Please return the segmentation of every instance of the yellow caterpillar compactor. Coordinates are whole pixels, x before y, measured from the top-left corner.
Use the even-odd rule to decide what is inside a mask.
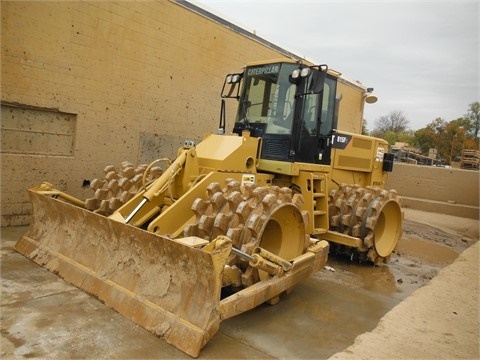
[[[386,173],[393,168],[393,157],[388,154],[388,144],[383,140],[337,130],[341,75],[324,65],[312,66],[296,60],[283,60],[250,64],[240,73],[227,75],[222,90],[222,111],[227,98],[237,98],[238,107],[232,135],[225,135],[225,111],[221,112],[220,131],[207,137],[197,145],[188,140],[173,161],[166,161],[165,171],[155,171],[160,160],[136,169],[126,162],[118,172],[112,167],[106,167],[105,179],[92,181],[95,197],[83,201],[55,189],[48,182],[29,190],[33,208],[33,220],[29,230],[14,246],[17,251],[99,299],[112,308],[193,357],[197,357],[201,349],[218,330],[221,321],[249,310],[265,302],[275,304],[282,293],[288,293],[298,282],[324,267],[329,251],[340,252],[360,261],[370,261],[378,266],[388,260],[402,233],[401,201],[395,192],[383,190]],[[354,115],[362,120],[363,102]],[[361,95],[368,100],[369,93],[365,88]]]

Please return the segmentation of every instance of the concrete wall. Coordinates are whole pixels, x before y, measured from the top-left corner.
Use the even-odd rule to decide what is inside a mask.
[[[479,218],[479,186],[480,182],[479,178],[480,172],[469,170],[415,165],[411,165],[400,163],[394,163],[393,172],[388,176],[387,188],[396,190],[404,199],[404,206],[415,209],[477,219]]]

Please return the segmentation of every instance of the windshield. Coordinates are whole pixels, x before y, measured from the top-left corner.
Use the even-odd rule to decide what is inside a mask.
[[[275,133],[290,134],[294,108],[295,85],[289,82],[289,76],[293,70],[298,68],[298,64],[280,63],[249,67],[247,67],[245,75],[244,91],[240,101],[236,122],[253,123],[260,123],[266,125],[265,133]]]

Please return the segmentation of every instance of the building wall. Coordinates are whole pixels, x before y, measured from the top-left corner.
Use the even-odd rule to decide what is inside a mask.
[[[337,85],[337,98],[341,96],[339,107],[339,120],[338,129],[346,131],[353,133],[360,134],[362,133],[364,106],[373,106],[375,105],[365,104],[364,99],[364,90],[353,83],[349,81],[344,81],[341,79]]]
[[[2,60],[2,136],[1,209],[3,226],[27,223],[30,207],[25,189],[45,181],[77,197],[85,198],[89,190],[82,188],[83,180],[102,176],[102,169],[109,164],[117,165],[126,159],[134,164],[148,162],[160,157],[174,155],[185,139],[200,140],[205,133],[215,131],[218,126],[221,87],[226,73],[240,70],[247,60],[279,57],[279,52],[172,2],[2,2]]]
[[[148,163],[160,157],[173,157],[186,138],[200,141],[204,134],[216,131],[220,112],[220,93],[225,74],[240,71],[244,63],[294,55],[215,17],[209,17],[184,2],[166,1],[148,2],[34,2],[2,1],[1,58],[2,141],[1,146],[1,226],[28,224],[31,211],[26,189],[47,180],[57,188],[82,199],[91,196],[91,190],[82,187],[83,180],[101,177],[105,166],[129,161],[134,164]],[[227,102],[227,129],[232,129],[235,100]],[[359,125],[345,125],[344,130],[353,131]]]

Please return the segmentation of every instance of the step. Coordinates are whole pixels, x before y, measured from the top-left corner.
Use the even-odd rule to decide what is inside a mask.
[[[325,234],[327,231],[327,229],[321,228],[314,228],[312,232],[312,235],[316,235]]]

